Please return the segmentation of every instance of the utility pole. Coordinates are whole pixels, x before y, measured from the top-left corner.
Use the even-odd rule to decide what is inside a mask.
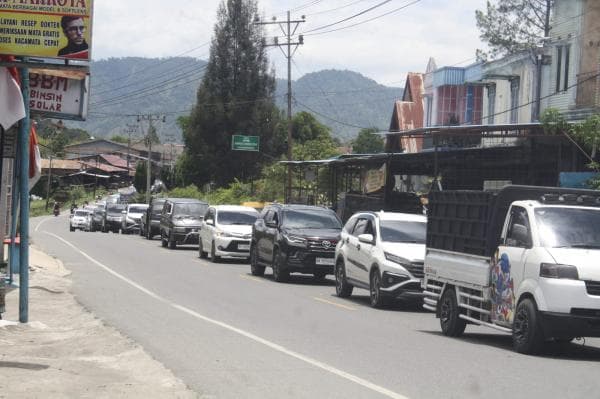
[[[285,43],[280,44],[277,37],[274,38],[274,43],[264,45],[267,46],[276,46],[280,48],[287,60],[287,75],[288,79],[287,86],[288,90],[287,95],[287,108],[288,130],[287,139],[288,143],[287,150],[287,160],[292,162],[292,98],[291,75],[291,60],[299,45],[304,45],[304,40],[303,35],[298,35],[298,42],[292,42],[292,37],[296,32],[300,24],[306,21],[304,14],[301,20],[290,20],[290,11],[287,11],[287,21],[278,22],[273,16],[273,21],[269,22],[261,22],[255,19],[255,24],[260,25],[279,25],[285,37]],[[287,164],[287,189],[285,195],[285,202],[291,201],[292,189],[292,170],[291,165]]]
[[[151,199],[151,194],[150,190],[151,186],[151,168],[152,156],[153,122],[163,121],[161,122],[165,123],[166,119],[165,115],[151,114],[137,116],[137,121],[140,122],[147,119],[149,125],[146,136],[146,144],[148,148],[147,165],[146,188],[146,202],[150,205]]]
[[[46,212],[48,210],[49,204],[51,184],[52,163],[53,155],[50,151],[49,158],[49,164],[48,175],[47,180],[48,178],[47,185],[47,192],[45,208]]]
[[[130,124],[126,124],[126,128],[123,132],[127,134],[128,138],[127,159],[127,168],[129,174],[130,165],[130,161],[131,143],[131,136],[133,133],[137,133],[138,125]]]

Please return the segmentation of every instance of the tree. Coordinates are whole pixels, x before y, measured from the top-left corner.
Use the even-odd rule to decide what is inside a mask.
[[[352,141],[352,149],[353,153],[357,154],[361,154],[378,153],[383,152],[384,146],[384,142],[383,138],[374,134],[379,130],[374,128],[370,128],[368,129],[361,129],[356,139]]]
[[[147,169],[145,160],[137,163],[135,172],[134,181],[134,186],[138,192],[146,192],[146,183]]]
[[[128,142],[128,138],[122,135],[120,135],[116,134],[118,135],[113,135],[110,139],[111,141],[119,143],[127,144]]]
[[[495,58],[533,48],[545,37],[549,37],[551,12],[554,0],[497,0],[493,3],[487,0],[486,11],[476,10],[476,24],[480,32],[480,39],[489,46],[489,57]],[[486,59],[488,54],[481,50],[477,50],[478,59]]]
[[[180,172],[185,184],[193,183],[200,186],[213,181],[219,186],[226,186],[237,178],[243,180],[259,175],[262,166],[268,159],[260,154],[253,152],[232,151],[231,146],[232,135],[237,134],[259,136],[261,151],[273,157],[281,148],[280,122],[280,111],[275,107],[273,97],[276,83],[266,55],[264,34],[261,26],[252,23],[258,15],[256,0],[223,0],[219,5],[214,36],[212,40],[209,59],[203,79],[197,93],[196,105],[188,119],[184,118],[177,121],[184,129],[184,141],[186,145],[186,157],[182,164],[188,169]]]

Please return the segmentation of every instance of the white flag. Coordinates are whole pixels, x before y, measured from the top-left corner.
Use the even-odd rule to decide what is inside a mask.
[[[19,85],[12,75],[6,67],[0,67],[0,124],[6,131],[17,122],[25,117],[25,109],[22,94]]]

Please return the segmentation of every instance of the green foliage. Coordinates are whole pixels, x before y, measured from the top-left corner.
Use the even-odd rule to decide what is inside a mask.
[[[281,148],[280,121],[280,112],[272,102],[275,85],[264,45],[265,41],[262,26],[254,24],[254,18],[258,16],[256,0],[223,0],[218,9],[208,65],[197,95],[196,104],[189,118],[177,121],[184,130],[184,141],[186,145],[186,157],[179,166],[180,176],[185,184],[194,183],[199,186],[213,181],[219,188],[225,186],[239,178],[246,180],[257,176],[266,159],[258,154],[231,150],[231,136],[235,134],[260,136],[261,152],[272,155]]]
[[[375,128],[371,128],[369,129],[362,129],[359,133],[356,139],[352,141],[353,153],[358,154],[362,154],[379,153],[383,152],[384,146],[384,142],[383,138],[374,134],[379,130]]]
[[[118,135],[113,135],[110,139],[111,141],[119,143],[126,144],[128,143],[128,138],[122,135],[120,135],[116,134]]]
[[[545,133],[549,135],[554,135],[563,133],[569,131],[569,126],[564,117],[557,108],[546,108],[540,117],[540,121],[542,124]]]
[[[179,187],[172,189],[169,193],[168,197],[181,198],[192,198],[204,200],[205,196],[198,188],[198,187],[192,184],[185,187]]]
[[[541,0],[497,0],[495,1],[487,1],[485,10],[476,10],[476,24],[480,32],[480,39],[488,45],[490,58],[495,58],[533,48],[538,44],[543,37],[548,35],[550,27],[546,25],[546,14],[551,12],[554,0],[545,1]],[[477,54],[478,58],[487,58],[487,54],[478,49]]]
[[[146,192],[147,176],[147,164],[145,161],[137,162],[136,169],[134,179],[134,186],[138,192]]]
[[[588,149],[591,150],[591,157],[595,158],[597,150],[597,147],[600,142],[600,114],[596,114],[591,116],[584,121],[580,123],[573,125],[572,132],[577,139]]]

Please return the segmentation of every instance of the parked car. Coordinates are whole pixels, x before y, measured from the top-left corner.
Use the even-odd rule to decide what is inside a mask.
[[[148,208],[144,214],[141,219],[140,228],[140,235],[145,236],[149,241],[156,235],[160,234],[160,222],[162,210],[166,199],[162,198],[157,199],[153,199],[151,204]]]
[[[133,231],[139,230],[142,217],[146,212],[149,207],[148,204],[135,203],[133,204],[129,204],[127,205],[121,221],[121,234],[129,234]]]
[[[95,209],[92,215],[91,220],[90,231],[94,232],[102,229],[102,227],[105,215],[106,210],[104,205],[99,204]]]
[[[90,211],[82,209],[76,209],[73,214],[70,218],[70,231],[74,231],[78,229],[84,231],[89,231],[90,227]]]
[[[165,201],[161,215],[160,227],[161,245],[173,249],[178,245],[183,244],[198,244],[198,234],[204,216],[208,208],[208,204],[197,199],[175,198],[170,198]]]
[[[252,235],[252,226],[260,214],[254,208],[243,206],[221,205],[209,207],[202,224],[199,234],[199,257],[204,258],[210,253],[210,260],[214,262],[218,261],[221,257],[242,258],[248,259],[250,255],[250,243]]]
[[[388,212],[361,212],[352,216],[342,230],[341,239],[336,248],[336,264],[335,268],[336,286],[336,294],[341,297],[350,297],[354,287],[368,289],[370,293],[370,304],[374,307],[384,307],[391,300],[397,298],[421,300],[423,296],[421,285],[425,253],[427,218],[422,215]]]
[[[122,212],[125,210],[125,205],[121,204],[111,203],[107,203],[106,212],[105,211],[102,227],[102,232],[106,233],[111,230],[114,233],[118,233],[121,226],[123,214]]]
[[[315,278],[320,279],[333,272],[334,266],[335,247],[340,237],[341,223],[335,212],[327,208],[314,206],[273,204],[264,208],[260,216],[253,225],[250,255],[251,271],[253,275],[262,276],[266,267],[272,267],[274,280],[278,282],[286,281],[292,272],[307,274],[313,274]]]

